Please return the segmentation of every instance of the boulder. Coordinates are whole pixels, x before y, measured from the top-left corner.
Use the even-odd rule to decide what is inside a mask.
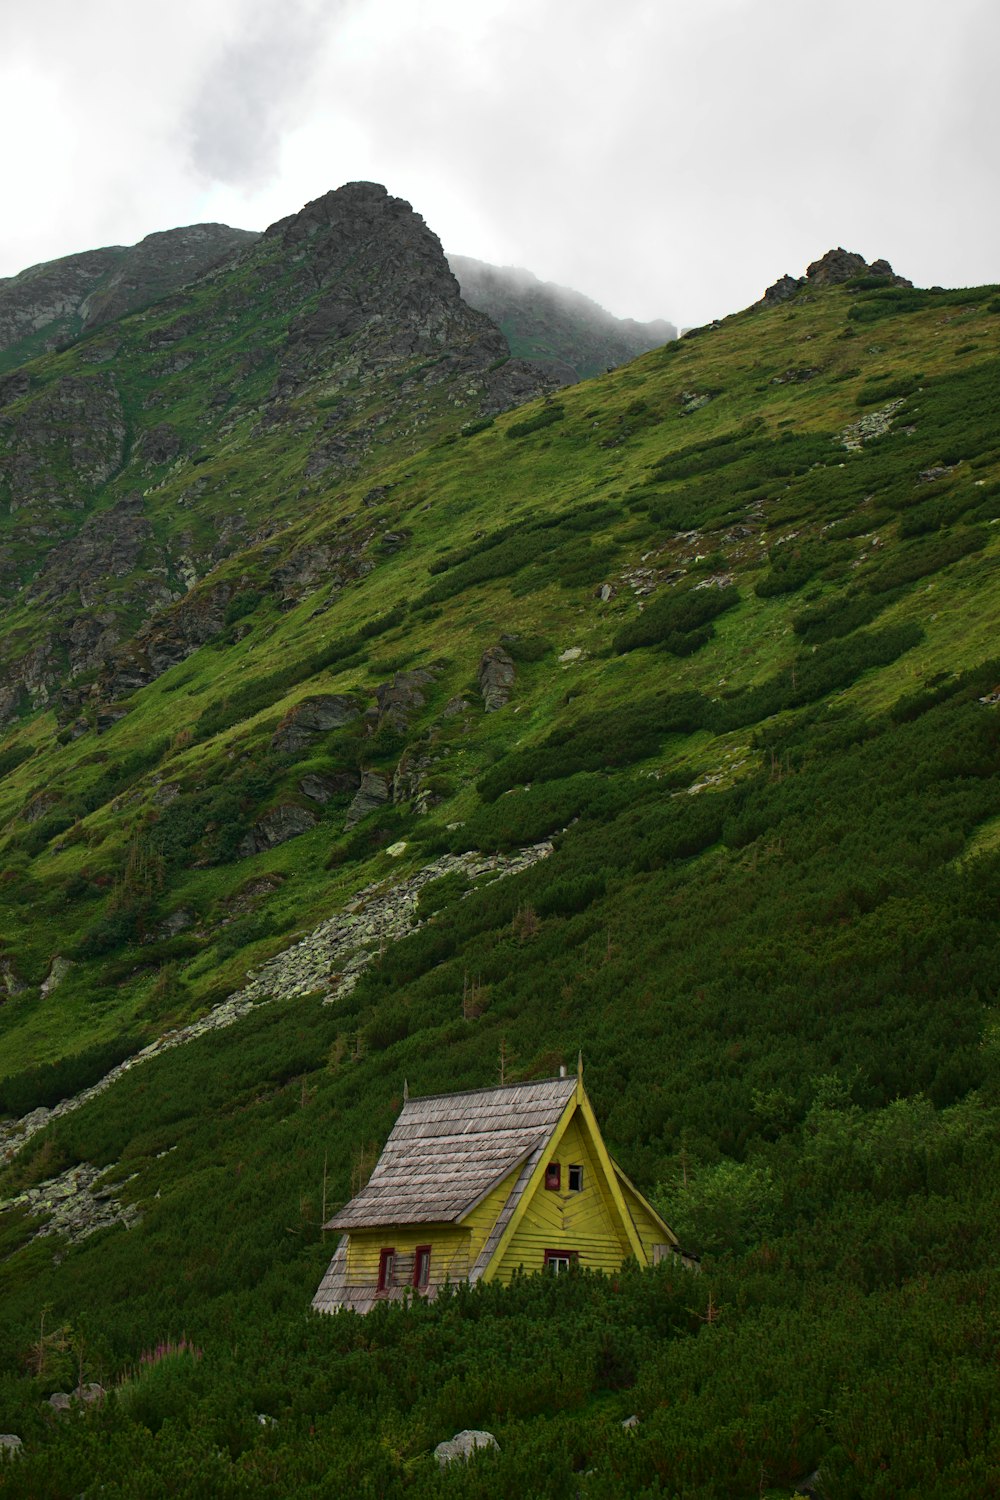
[[[0,1454],[4,1457],[13,1456],[21,1452],[23,1448],[22,1440],[17,1434],[4,1433],[0,1433]]]
[[[6,957],[0,959],[0,1000],[11,998],[23,993],[26,988],[13,959]]]
[[[67,1392],[54,1392],[48,1399],[48,1404],[54,1412],[61,1413],[71,1410],[72,1398]]]
[[[484,652],[479,665],[478,678],[486,712],[494,712],[503,708],[509,701],[515,680],[516,670],[513,659],[503,647],[498,645],[489,648]]]
[[[839,248],[829,250],[820,259],[807,266],[806,277],[814,286],[833,285],[842,283],[867,272],[869,266],[862,255]]]
[[[360,783],[360,774],[354,771],[339,771],[332,773],[308,773],[299,780],[299,790],[305,797],[324,805],[333,798],[346,792],[356,790]]]
[[[389,778],[384,774],[368,770],[364,775],[357,793],[348,810],[344,827],[350,828],[367,815],[388,802],[391,794]]]
[[[468,1429],[460,1432],[451,1439],[438,1444],[434,1451],[434,1456],[439,1466],[443,1468],[458,1460],[466,1462],[477,1449],[493,1449],[499,1451],[499,1445],[494,1435],[487,1431]]]
[[[385,723],[400,732],[406,729],[413,714],[425,705],[426,699],[422,690],[434,680],[434,673],[426,668],[396,673],[391,682],[379,685],[375,690],[378,714],[378,725]]]
[[[348,724],[359,717],[360,712],[353,699],[345,695],[331,694],[304,699],[292,709],[276,730],[271,741],[272,749],[282,753],[295,753],[313,744],[324,734]]]
[[[51,992],[57,988],[75,966],[72,961],[59,955],[54,955],[51,962],[49,973],[40,988],[40,995],[44,1000]]]
[[[789,275],[785,274],[767,288],[761,300],[767,306],[782,304],[794,297],[804,283],[804,278],[795,278]]]
[[[196,919],[194,911],[189,906],[180,906],[169,913],[157,929],[157,937],[161,939],[169,939],[175,937],[192,926]]]
[[[254,825],[250,832],[241,842],[238,851],[240,857],[247,857],[277,846],[310,830],[317,822],[316,814],[295,804],[281,804],[267,812]]]

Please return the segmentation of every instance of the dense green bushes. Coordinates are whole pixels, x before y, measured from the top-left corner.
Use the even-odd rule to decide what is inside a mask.
[[[739,602],[738,589],[730,585],[657,593],[639,616],[625,625],[614,637],[614,650],[620,654],[642,646],[659,644],[676,655],[687,655],[710,638],[710,633],[702,628]]]
[[[511,439],[522,438],[565,419],[565,408],[559,403],[554,402],[545,404],[539,411],[532,416],[521,421],[513,423],[507,428],[506,436]]]
[[[124,1034],[113,1041],[94,1045],[77,1054],[49,1063],[39,1065],[0,1079],[0,1115],[22,1116],[39,1107],[51,1107],[63,1099],[72,1096],[95,1083],[116,1065],[138,1050],[142,1043],[135,1035]]]

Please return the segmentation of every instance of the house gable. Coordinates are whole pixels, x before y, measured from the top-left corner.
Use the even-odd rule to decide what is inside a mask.
[[[622,1195],[613,1163],[609,1157],[580,1079],[552,1135],[539,1152],[529,1178],[525,1181],[517,1203],[480,1274],[484,1280],[508,1279],[520,1265],[528,1271],[544,1268],[545,1251],[563,1247],[577,1250],[580,1266],[613,1271],[631,1254],[644,1266],[650,1262]],[[558,1160],[561,1174],[558,1191],[545,1187],[546,1166]],[[568,1170],[571,1163],[583,1167],[583,1188],[578,1193],[569,1187]]]

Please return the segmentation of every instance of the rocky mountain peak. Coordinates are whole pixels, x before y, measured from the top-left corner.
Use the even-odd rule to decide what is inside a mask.
[[[438,238],[405,200],[391,196],[382,184],[355,181],[327,193],[269,227],[261,241],[259,280],[264,288],[283,278],[286,299],[299,305],[282,358],[278,389],[286,397],[333,364],[357,358],[368,375],[415,357],[437,359],[436,381],[461,372],[485,383],[485,409],[498,411],[550,388],[553,381],[541,371],[521,360],[510,360],[506,340],[488,317],[466,305]],[[285,254],[275,257],[275,241]]]
[[[830,250],[808,266],[805,275],[797,278],[787,274],[767,288],[761,301],[765,306],[785,302],[805,286],[820,287],[842,284],[857,277],[869,276],[890,279],[893,286],[912,287],[912,282],[896,274],[887,260],[880,258],[869,264],[860,254],[838,247]]]

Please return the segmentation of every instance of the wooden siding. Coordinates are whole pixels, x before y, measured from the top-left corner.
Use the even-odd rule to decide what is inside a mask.
[[[509,1198],[519,1177],[521,1168],[517,1167],[492,1189],[475,1209],[463,1221],[464,1227],[468,1229],[471,1235],[470,1254],[470,1266],[475,1263]]]
[[[543,1269],[545,1249],[563,1248],[577,1250],[581,1268],[616,1271],[632,1251],[608,1188],[604,1170],[580,1111],[575,1112],[552,1155],[562,1166],[560,1191],[551,1191],[544,1188],[544,1171],[493,1274],[501,1281],[508,1281],[519,1266],[528,1272]],[[584,1166],[584,1188],[578,1192],[568,1191],[568,1166],[572,1163]],[[542,1165],[550,1158],[546,1153]]]
[[[437,1287],[447,1282],[465,1281],[470,1267],[470,1235],[467,1229],[449,1225],[435,1226],[421,1225],[389,1228],[367,1233],[356,1231],[349,1236],[345,1273],[346,1287],[377,1289],[380,1256],[382,1249],[392,1247],[396,1253],[391,1289],[412,1289],[415,1250],[418,1245],[431,1245],[429,1286]]]
[[[675,1237],[669,1231],[665,1233],[664,1228],[632,1186],[619,1175],[619,1185],[650,1265],[662,1258],[662,1253],[656,1250],[656,1246],[668,1246],[671,1251],[675,1249],[677,1242]]]

